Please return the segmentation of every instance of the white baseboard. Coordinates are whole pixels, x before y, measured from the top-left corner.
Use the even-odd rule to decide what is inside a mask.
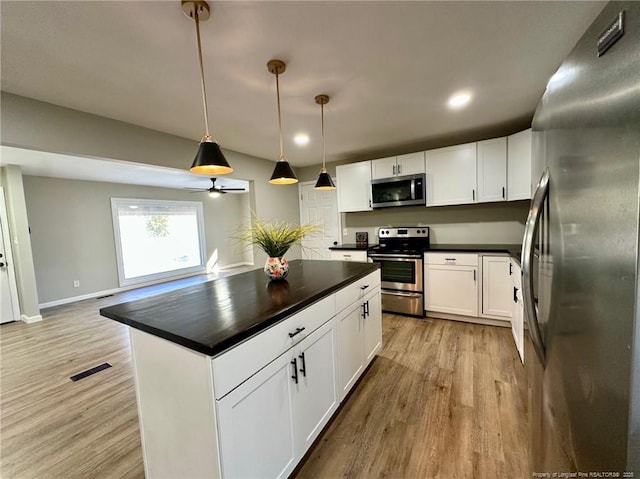
[[[89,299],[93,299],[101,296],[105,296],[162,283],[194,276],[212,274],[214,273],[201,272],[197,272],[186,275],[182,275],[171,278],[166,278],[153,281],[120,287],[86,294],[52,301],[39,304],[40,309],[44,309]],[[241,262],[218,268],[221,272],[230,269],[241,266],[253,266],[253,263],[247,262]]]
[[[22,321],[28,324],[39,322],[43,320],[42,316],[40,314],[33,316],[29,316],[22,314],[20,318],[21,320]]]
[[[438,312],[426,311],[426,318],[443,319],[452,320],[477,324],[511,328],[511,323],[508,319],[502,320],[493,319],[487,318],[464,316],[459,315],[455,314],[445,313]]]

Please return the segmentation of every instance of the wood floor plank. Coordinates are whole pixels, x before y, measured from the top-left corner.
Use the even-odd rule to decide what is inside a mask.
[[[293,477],[318,479],[327,478],[479,478],[526,477],[526,409],[521,392],[527,384],[508,329],[433,319],[417,319],[384,313],[382,351],[307,456]],[[118,295],[100,300],[89,300],[44,311],[45,320],[37,324],[11,323],[0,326],[0,477],[9,479],[144,478],[128,332],[125,326],[97,315],[99,308],[125,300]],[[68,377],[107,361],[113,366],[74,383]]]

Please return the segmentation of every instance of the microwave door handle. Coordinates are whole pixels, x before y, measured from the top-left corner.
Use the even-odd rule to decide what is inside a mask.
[[[531,206],[525,226],[525,230],[523,242],[521,262],[522,266],[522,291],[525,313],[534,347],[542,365],[545,365],[546,353],[539,325],[536,307],[533,296],[533,277],[532,270],[534,255],[534,240],[537,234],[545,200],[548,196],[549,186],[549,169],[546,168],[541,178],[534,195]]]
[[[416,181],[415,180],[411,180],[410,183],[410,187],[411,199],[414,200],[416,199],[415,185]]]

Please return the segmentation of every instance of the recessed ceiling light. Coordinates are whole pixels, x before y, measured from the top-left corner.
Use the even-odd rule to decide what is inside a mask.
[[[309,142],[309,137],[307,134],[303,133],[300,133],[296,135],[295,134],[294,141],[298,146],[306,146]]]
[[[452,109],[459,109],[465,107],[471,101],[472,95],[467,92],[459,92],[452,95],[449,99],[447,103],[448,107]]]

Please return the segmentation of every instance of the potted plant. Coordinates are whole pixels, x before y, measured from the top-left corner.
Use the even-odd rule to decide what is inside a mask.
[[[268,256],[264,269],[267,276],[272,280],[284,279],[288,273],[288,263],[284,256],[291,246],[295,244],[300,244],[303,238],[311,233],[319,230],[319,226],[310,224],[304,225],[297,225],[284,222],[269,223],[264,221],[259,220],[254,216],[251,225],[243,231],[239,239],[247,244],[258,247],[265,252]]]

